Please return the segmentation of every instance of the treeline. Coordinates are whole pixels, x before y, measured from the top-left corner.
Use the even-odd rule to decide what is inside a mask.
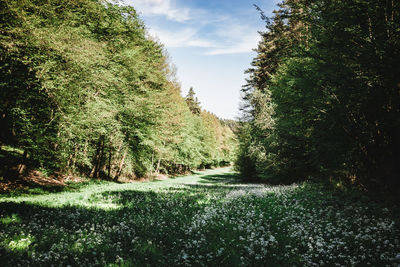
[[[258,46],[257,53],[248,72],[249,76],[248,83],[243,88],[243,117],[239,135],[240,143],[237,167],[245,178],[261,180],[276,183],[289,183],[311,179],[322,181],[335,181],[343,184],[356,185],[367,190],[398,194],[400,187],[400,33],[400,1],[375,0],[327,1],[319,0],[288,0],[281,3],[270,19],[260,12],[267,29],[261,33],[262,39]]]
[[[183,98],[180,94],[180,85],[176,82],[174,71],[161,44],[147,36],[145,27],[133,7],[114,4],[109,1],[94,0],[26,1],[0,0],[0,146],[18,148],[22,152],[20,167],[29,162],[38,168],[53,172],[86,174],[94,177],[117,178],[122,176],[139,177],[158,172],[165,173],[178,173],[194,169],[229,164],[234,158],[235,137],[230,127],[219,120],[215,115],[201,110],[198,101],[194,103],[198,109],[193,111],[191,97]]]

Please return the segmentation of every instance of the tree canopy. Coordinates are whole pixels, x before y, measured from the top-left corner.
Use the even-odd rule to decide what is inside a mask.
[[[286,183],[308,179],[327,181],[332,180],[355,185],[368,190],[390,192],[395,195],[399,193],[400,131],[399,101],[400,53],[400,4],[396,1],[374,1],[354,0],[350,1],[288,0],[282,2],[271,19],[261,13],[266,25],[250,70],[247,85],[243,87],[244,98],[242,124],[239,136],[240,144],[237,166],[244,176],[271,182]]]
[[[189,101],[180,95],[180,87],[162,44],[150,38],[146,32],[145,25],[139,18],[134,8],[109,1],[96,0],[62,1],[10,1],[0,0],[0,26],[1,30],[0,43],[0,145],[14,147],[24,151],[21,163],[28,157],[34,168],[41,168],[49,171],[82,173],[95,177],[106,177],[110,178],[144,176],[155,172],[176,173],[203,166],[217,166],[231,162],[233,157],[235,138],[230,128],[221,124],[215,116],[202,111],[197,100]]]

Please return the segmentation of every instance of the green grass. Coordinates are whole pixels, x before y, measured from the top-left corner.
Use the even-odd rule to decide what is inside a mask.
[[[66,265],[77,266],[173,266],[193,265],[254,266],[314,266],[318,265],[397,266],[396,257],[400,252],[399,236],[399,214],[397,209],[385,207],[355,193],[328,190],[318,185],[308,184],[285,186],[272,186],[239,183],[236,174],[226,168],[195,173],[194,175],[153,182],[121,184],[109,182],[88,183],[56,193],[39,192],[17,196],[0,196],[0,261],[3,266],[32,265],[37,266]]]

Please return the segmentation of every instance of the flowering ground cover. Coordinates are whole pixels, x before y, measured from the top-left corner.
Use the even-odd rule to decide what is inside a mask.
[[[153,182],[120,184],[109,182],[90,183],[77,189],[54,193],[42,192],[0,197],[0,265],[7,266],[189,266],[337,266],[397,266],[400,262],[400,221],[398,209],[386,207],[372,201],[358,193],[329,190],[317,184],[307,184],[284,186],[270,186],[258,184],[241,184],[229,169],[219,169],[197,173],[191,176]]]

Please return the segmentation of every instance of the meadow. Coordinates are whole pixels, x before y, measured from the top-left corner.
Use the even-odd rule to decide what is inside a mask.
[[[43,190],[33,190],[19,194],[0,195],[0,262],[2,266],[221,266],[398,266],[400,262],[400,243],[399,210],[373,201],[360,193],[328,189],[320,185],[306,183],[287,186],[271,186],[260,184],[241,184],[237,175],[228,168],[197,172],[192,175],[159,181],[135,183],[117,183],[101,181],[72,186],[60,192],[47,192]]]

